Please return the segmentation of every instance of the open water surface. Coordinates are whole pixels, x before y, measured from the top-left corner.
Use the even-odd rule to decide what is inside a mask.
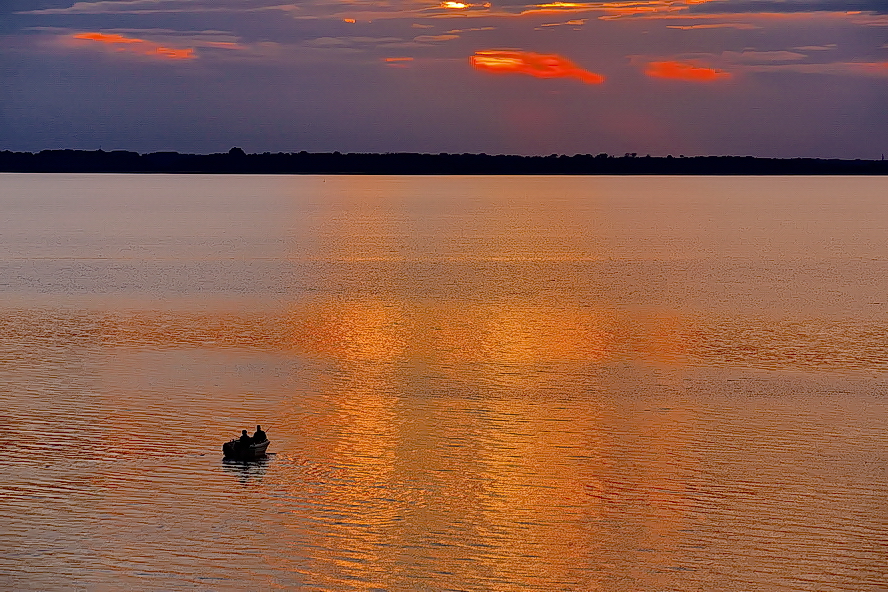
[[[0,588],[22,590],[333,590],[872,591],[888,589],[888,178],[347,177],[62,175],[0,175]],[[223,463],[220,444],[258,423],[270,434],[272,455],[262,463]]]

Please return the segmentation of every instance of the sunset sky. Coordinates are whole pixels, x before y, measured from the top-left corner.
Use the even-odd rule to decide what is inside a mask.
[[[663,0],[529,3],[521,1],[329,0],[4,0],[0,5],[0,150],[63,148],[213,152],[239,146],[247,151],[468,152],[532,154],[566,153],[713,154],[878,158],[888,151],[888,2],[881,0]]]

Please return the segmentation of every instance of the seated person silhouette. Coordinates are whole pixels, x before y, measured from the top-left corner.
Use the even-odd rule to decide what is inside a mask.
[[[260,425],[256,425],[256,431],[252,438],[253,442],[258,443],[264,442],[267,438],[266,433],[262,430]]]
[[[237,443],[241,446],[246,447],[252,444],[252,440],[248,434],[247,435],[247,430],[244,429]]]

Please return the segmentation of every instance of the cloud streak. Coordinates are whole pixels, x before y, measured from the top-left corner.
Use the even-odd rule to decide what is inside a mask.
[[[763,73],[774,72],[791,72],[801,74],[865,77],[888,78],[888,62],[831,62],[829,63],[789,64],[772,64],[749,66],[745,67],[746,71]]]
[[[174,48],[161,45],[139,38],[128,37],[118,34],[110,34],[98,32],[84,32],[71,35],[71,39],[78,44],[85,42],[107,46],[118,52],[127,53],[169,60],[187,60],[197,58],[193,48]]]
[[[141,14],[164,13],[197,12],[226,12],[234,10],[245,10],[241,8],[215,5],[203,5],[199,2],[189,4],[179,0],[102,0],[95,2],[77,2],[66,8],[51,8],[23,11],[18,14],[64,15],[73,14]]]
[[[708,23],[688,25],[668,25],[667,29],[692,30],[715,29],[722,29],[724,28],[740,30],[753,30],[760,29],[762,27],[748,23],[739,23]]]
[[[605,80],[605,76],[580,68],[566,58],[553,54],[541,54],[530,52],[514,50],[482,50],[477,52],[469,58],[472,67],[480,71],[496,74],[521,74],[543,79],[560,78],[573,78],[587,84],[602,84]]]
[[[644,73],[650,77],[688,82],[703,83],[716,82],[729,79],[732,77],[731,73],[712,68],[697,66],[691,63],[675,61],[660,61],[648,63]]]

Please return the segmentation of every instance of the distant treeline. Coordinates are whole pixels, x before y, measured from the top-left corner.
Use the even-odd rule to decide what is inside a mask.
[[[727,156],[662,157],[597,154],[532,156],[472,154],[366,153],[275,153],[247,154],[239,148],[232,148],[229,152],[203,155],[172,152],[139,153],[127,151],[46,150],[36,153],[0,151],[0,172],[61,173],[179,173],[244,174],[374,174],[399,175],[732,175],[888,175],[888,161],[797,158],[785,159]]]

